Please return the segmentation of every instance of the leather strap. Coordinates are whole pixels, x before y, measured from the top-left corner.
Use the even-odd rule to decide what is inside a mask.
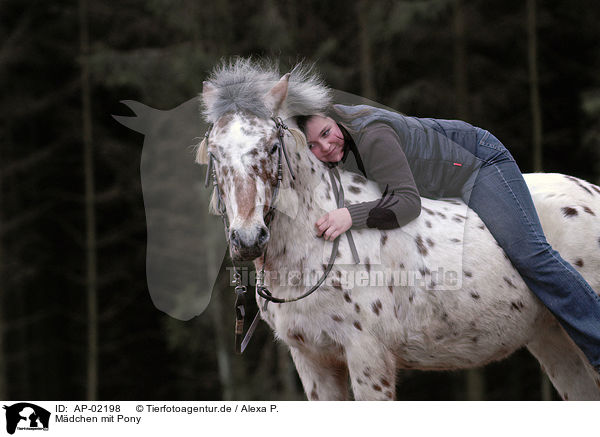
[[[344,193],[342,188],[341,190],[341,180],[337,168],[331,167],[329,173],[331,181],[338,208],[344,208]],[[345,232],[355,264],[359,264],[360,260],[357,251],[353,238],[351,231],[349,229]],[[339,190],[336,184],[336,179],[340,186]]]

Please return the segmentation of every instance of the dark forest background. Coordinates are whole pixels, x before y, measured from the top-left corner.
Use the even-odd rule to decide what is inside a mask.
[[[282,72],[300,60],[315,61],[324,78],[333,88],[364,96],[411,115],[442,118],[460,118],[492,131],[511,151],[523,171],[562,172],[600,183],[600,3],[594,0],[425,0],[416,1],[172,0],[70,1],[0,0],[0,256],[0,399],[168,399],[172,400],[265,399],[303,399],[302,389],[286,349],[275,342],[266,325],[261,325],[243,358],[233,355],[233,303],[227,275],[222,275],[207,311],[187,323],[173,319],[153,307],[145,281],[146,229],[139,168],[143,137],[117,123],[110,114],[132,115],[119,101],[136,100],[158,109],[171,109],[197,95],[212,67],[221,59],[236,55],[279,58]],[[520,351],[508,360],[471,372],[402,372],[397,389],[398,400],[502,399],[511,400],[557,399],[527,351]]]

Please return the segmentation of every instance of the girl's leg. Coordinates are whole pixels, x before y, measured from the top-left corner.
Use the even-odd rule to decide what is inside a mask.
[[[584,353],[596,370],[600,372],[600,298],[580,274],[554,250],[546,240],[529,191],[520,171],[513,158],[503,145],[490,133],[485,131],[478,144],[477,155],[482,161],[482,166],[477,175],[471,192],[464,194],[463,198],[480,217],[503,249],[530,289],[551,311],[572,339]]]

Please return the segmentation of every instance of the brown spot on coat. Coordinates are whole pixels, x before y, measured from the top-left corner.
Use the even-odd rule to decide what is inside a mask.
[[[352,301],[352,300],[349,293],[346,290],[343,295],[344,299],[347,303],[351,303]]]
[[[393,294],[393,287],[390,285],[388,285],[388,289],[391,294]]]
[[[577,185],[588,193],[588,194],[593,195],[593,194],[588,188],[583,185],[579,179],[572,176],[566,175],[564,175],[566,178],[572,181],[577,184]]]
[[[428,228],[431,228],[432,226],[431,222],[428,220],[426,220],[425,223]]]
[[[227,113],[220,117],[215,126],[218,129],[222,129],[233,120],[233,113]]]
[[[584,265],[584,263],[582,259],[580,258],[576,260],[574,264],[579,267],[583,267]]]
[[[354,309],[356,313],[360,313],[360,307],[359,305],[355,303],[354,308]]]
[[[385,245],[386,242],[388,237],[387,235],[382,233],[380,240],[381,244],[381,245]]]
[[[361,189],[359,187],[353,186],[351,186],[347,189],[351,192],[355,194],[359,194],[361,193]]]
[[[583,206],[583,210],[587,213],[593,216],[595,216],[595,213],[587,206]]]
[[[339,322],[341,322],[343,320],[342,317],[341,317],[337,315],[332,315],[331,317],[334,321]]]
[[[474,299],[479,299],[480,297],[480,295],[476,292],[471,292],[471,297]]]
[[[248,182],[237,176],[234,179],[234,184],[237,203],[238,210],[240,214],[240,218],[243,220],[247,220],[253,215],[255,210],[256,186],[252,181]]]
[[[300,343],[304,343],[305,341],[304,337],[303,336],[300,332],[295,332],[297,331],[291,332],[292,331],[288,332],[288,336],[292,339]]]
[[[427,244],[431,247],[434,247],[434,243],[432,239],[431,241],[431,238],[428,237],[426,240]]]
[[[371,306],[372,311],[378,316],[382,308],[382,304],[380,300],[378,299],[372,303]]]
[[[361,322],[355,321],[353,324],[354,327],[360,331],[362,331],[362,327],[360,323]]]
[[[426,212],[431,215],[435,215],[435,212],[423,206],[420,208]]]
[[[379,391],[378,392],[382,390],[381,386],[380,386],[377,384],[373,384],[372,387],[375,391]]]
[[[366,179],[362,176],[357,174],[353,174],[352,178],[352,182],[362,184],[366,184]]]
[[[519,301],[515,302],[511,302],[511,309],[515,309],[519,311],[524,307],[524,305],[522,301]]]
[[[385,387],[389,387],[391,386],[390,382],[385,378],[384,377],[380,378],[381,385]]]
[[[471,277],[473,276],[472,272],[468,271],[464,271],[464,275],[467,277]]]
[[[565,217],[570,217],[577,216],[578,214],[577,210],[575,208],[569,207],[564,207],[560,209]]]
[[[418,236],[415,238],[415,242],[417,246],[418,250],[421,255],[425,256],[428,254],[428,250],[426,246],[424,245],[422,237],[420,235],[416,235]]]
[[[508,277],[504,276],[503,278],[506,283],[512,288],[517,288]]]

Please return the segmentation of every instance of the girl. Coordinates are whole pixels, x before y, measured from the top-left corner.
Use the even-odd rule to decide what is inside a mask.
[[[421,213],[420,197],[461,197],[468,206],[478,214],[534,294],[548,307],[595,368],[600,374],[600,298],[580,274],[551,247],[545,237],[528,188],[513,157],[500,141],[489,132],[461,121],[417,118],[365,105],[352,106],[334,105],[331,117],[323,115],[297,116],[298,126],[306,135],[309,148],[318,159],[331,165],[358,170],[385,189],[383,198],[377,201],[360,203],[329,212],[316,222],[317,234],[331,241],[350,228],[365,228],[390,229],[400,227],[414,219]]]

